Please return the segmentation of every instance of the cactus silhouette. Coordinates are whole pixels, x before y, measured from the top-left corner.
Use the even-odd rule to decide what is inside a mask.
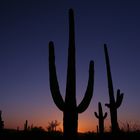
[[[70,9],[69,12],[69,39],[68,58],[67,75],[66,92],[65,101],[62,97],[60,93],[59,86],[57,78],[55,62],[54,47],[53,41],[49,42],[49,72],[50,88],[53,100],[56,105],[63,113],[63,124],[64,138],[68,140],[76,139],[77,135],[78,123],[78,113],[81,113],[85,111],[89,105],[90,102],[93,94],[94,74],[94,62],[92,61],[90,62],[89,69],[89,76],[88,83],[84,98],[83,99],[79,105],[77,107],[76,98],[76,81],[75,54],[75,44],[74,25],[74,14],[72,9]]]
[[[24,126],[24,131],[27,131],[28,129],[28,121],[26,119]]]
[[[4,128],[4,121],[2,119],[2,111],[0,111],[0,133]]]
[[[98,113],[99,111],[98,115],[97,112],[94,112],[95,116],[98,118],[99,122],[99,133],[102,134],[104,133],[104,120],[107,116],[107,112],[106,111],[104,115],[103,116],[102,106],[100,102],[98,104]]]
[[[120,94],[120,89],[117,90],[117,94],[116,99],[115,101],[114,95],[114,91],[112,79],[110,65],[108,53],[107,46],[108,45],[104,44],[104,48],[105,56],[106,64],[107,72],[108,82],[109,98],[110,103],[109,104],[105,104],[110,110],[111,121],[111,125],[112,133],[116,133],[119,132],[119,127],[117,119],[117,108],[119,108],[121,104],[123,99],[123,95],[125,94],[121,93]]]

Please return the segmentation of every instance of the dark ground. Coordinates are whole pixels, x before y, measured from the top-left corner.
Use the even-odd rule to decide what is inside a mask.
[[[64,140],[63,137],[62,133],[60,132],[53,132],[37,131],[31,131],[27,132],[14,130],[4,130],[4,131],[0,133],[0,140],[29,140],[27,139],[34,140]],[[110,133],[106,133],[102,136],[99,135],[95,133],[87,133],[79,134],[78,139],[79,140],[140,140],[140,131],[135,131],[137,132],[121,132],[120,134],[116,135],[111,135]]]

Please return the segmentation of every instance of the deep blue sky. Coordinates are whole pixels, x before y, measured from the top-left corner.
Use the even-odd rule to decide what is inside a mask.
[[[103,44],[107,42],[114,85],[115,91],[119,88],[125,93],[122,105],[118,110],[120,123],[130,122],[139,123],[140,113],[138,108],[140,105],[140,84],[140,18],[140,2],[137,0],[81,0],[48,0],[44,1],[40,0],[27,1],[19,0],[5,0],[0,2],[0,108],[3,112],[3,118],[5,122],[5,126],[15,128],[18,126],[22,127],[26,119],[28,119],[30,123],[36,125],[47,126],[48,122],[56,119],[62,123],[62,114],[53,103],[49,87],[48,68],[48,42],[53,39],[55,46],[56,62],[58,78],[63,98],[65,94],[67,60],[68,36],[68,9],[73,7],[75,14],[76,49],[77,83],[77,103],[80,102],[84,94],[86,88],[88,76],[88,66],[91,59],[95,60],[95,74],[94,95],[88,110],[79,116],[79,130],[82,131],[92,130],[96,127],[97,121],[93,113],[97,110],[97,104],[99,100],[103,104],[108,102],[108,96],[106,70],[104,57]],[[109,112],[108,108],[104,107],[104,111]],[[109,123],[109,115],[107,121]]]

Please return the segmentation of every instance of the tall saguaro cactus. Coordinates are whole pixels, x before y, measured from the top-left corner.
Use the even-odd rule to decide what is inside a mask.
[[[107,116],[107,112],[106,111],[104,115],[103,116],[102,106],[100,102],[98,104],[98,113],[99,111],[98,115],[97,112],[94,112],[95,116],[98,118],[99,122],[99,133],[102,134],[104,133],[104,121]]]
[[[112,79],[110,65],[108,53],[107,49],[107,45],[105,44],[104,43],[104,48],[105,56],[106,64],[107,72],[108,82],[109,98],[110,102],[109,104],[105,104],[110,110],[111,121],[112,129],[112,133],[117,133],[119,131],[119,127],[117,119],[117,110],[120,106],[122,102],[123,98],[123,95],[125,94],[121,93],[120,94],[120,89],[117,90],[117,94],[116,99],[115,101],[114,95],[114,91]]]
[[[67,75],[66,92],[65,101],[62,97],[60,93],[59,86],[57,78],[55,62],[54,45],[53,41],[49,42],[49,72],[50,88],[52,96],[53,99],[56,105],[63,113],[63,127],[64,135],[65,139],[69,140],[73,140],[76,139],[77,135],[78,123],[78,113],[81,113],[85,111],[89,105],[90,102],[93,94],[94,74],[94,62],[92,61],[90,62],[89,69],[89,76],[88,83],[84,98],[83,99],[79,105],[77,107],[76,98],[76,81],[75,54],[75,43],[74,24],[74,14],[72,9],[70,9],[69,12],[69,39],[68,58]]]

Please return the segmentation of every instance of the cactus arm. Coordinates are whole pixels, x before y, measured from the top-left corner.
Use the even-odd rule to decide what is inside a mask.
[[[111,105],[106,103],[105,106],[107,106],[109,109],[111,106]]]
[[[121,104],[123,99],[123,95],[125,94],[121,93],[120,92],[119,88],[117,91],[116,104],[116,108],[118,108]]]
[[[103,117],[104,120],[107,116],[107,113],[106,111]]]
[[[99,114],[98,116],[97,112],[94,112],[94,115],[98,118],[99,118]]]
[[[57,78],[55,63],[54,47],[54,46],[53,42],[49,42],[49,74],[50,78],[49,76],[50,84],[50,88],[52,95],[54,101],[57,107],[62,111],[64,110],[64,102],[62,97],[60,93],[59,86]]]
[[[90,102],[93,95],[93,91],[94,77],[94,62],[92,61],[90,62],[89,71],[89,76],[88,83],[85,95],[83,99],[80,104],[79,104],[77,108],[79,114],[80,113],[81,113],[85,111],[89,105]]]

